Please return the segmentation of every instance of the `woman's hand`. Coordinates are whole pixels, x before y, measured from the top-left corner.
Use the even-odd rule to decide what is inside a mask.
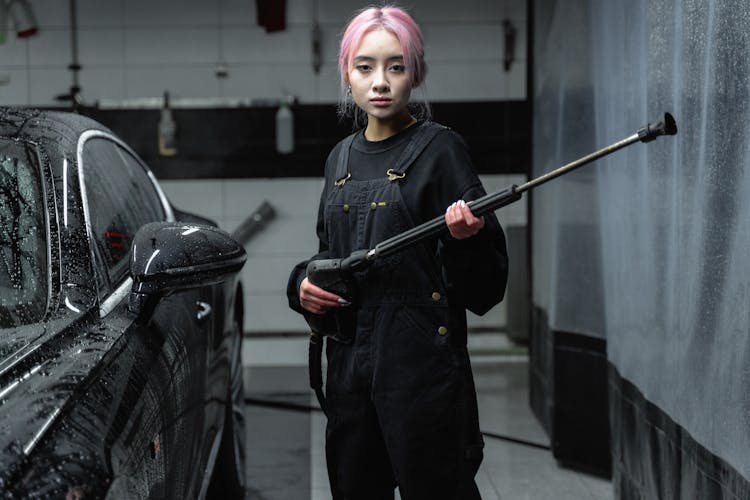
[[[445,219],[447,226],[452,237],[459,240],[473,236],[483,228],[485,224],[484,217],[477,218],[472,213],[470,209],[464,200],[460,200],[450,205],[446,210]]]
[[[332,308],[351,305],[348,301],[313,284],[305,277],[301,283],[299,293],[300,303],[304,309],[314,314],[323,314]]]

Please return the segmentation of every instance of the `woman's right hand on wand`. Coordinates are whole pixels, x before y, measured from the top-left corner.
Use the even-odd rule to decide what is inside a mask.
[[[306,277],[301,283],[299,293],[300,303],[303,308],[311,313],[320,315],[325,313],[332,308],[351,305],[348,301],[315,285]]]
[[[465,200],[460,200],[450,205],[446,211],[445,218],[446,224],[452,237],[459,240],[468,238],[478,233],[485,226],[485,221],[483,216],[478,218],[473,215]]]

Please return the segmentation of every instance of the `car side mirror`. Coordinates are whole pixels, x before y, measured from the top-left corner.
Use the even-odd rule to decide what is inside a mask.
[[[155,305],[159,298],[178,290],[220,283],[227,280],[241,270],[247,258],[244,248],[228,234],[217,227],[199,224],[179,222],[154,222],[142,226],[137,232],[133,240],[130,268],[133,284],[130,300],[130,311],[141,313],[146,304]]]

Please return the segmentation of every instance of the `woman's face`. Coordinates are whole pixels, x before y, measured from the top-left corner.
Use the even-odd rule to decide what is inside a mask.
[[[385,123],[400,119],[409,114],[407,108],[411,91],[410,74],[405,65],[401,46],[395,35],[383,29],[377,29],[366,34],[353,58],[353,67],[348,74],[353,99],[356,104],[367,113],[369,119]]]

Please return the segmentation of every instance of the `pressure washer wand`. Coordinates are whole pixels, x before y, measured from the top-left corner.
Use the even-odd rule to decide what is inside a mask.
[[[438,234],[447,229],[444,216],[439,216],[431,220],[401,233],[378,244],[372,250],[357,250],[344,259],[325,259],[309,261],[307,268],[307,276],[311,282],[344,298],[353,298],[352,272],[365,269],[379,257],[385,257],[400,251],[427,238]],[[489,194],[468,203],[473,215],[480,216],[489,213],[520,199],[522,193],[636,142],[649,142],[661,135],[675,135],[677,131],[675,120],[669,113],[665,113],[662,120],[654,124],[648,124],[629,137],[556,169],[519,186],[512,185],[500,191]],[[309,315],[306,318],[311,328],[309,351],[310,385],[314,390],[322,408],[326,410],[325,397],[323,390],[321,362],[323,337],[351,330],[351,318],[347,319],[341,311],[352,311],[346,307],[333,311],[337,314]]]
[[[522,193],[567,173],[636,142],[649,142],[661,135],[675,135],[677,132],[676,122],[670,113],[665,113],[662,120],[654,124],[648,124],[630,136],[579,159],[540,176],[516,188],[515,192]],[[484,197],[477,200],[477,202],[485,198]],[[469,203],[470,208],[473,205]]]
[[[636,142],[649,142],[662,135],[675,135],[677,131],[676,123],[672,115],[666,112],[660,121],[646,125],[630,136],[531,180],[519,186],[512,185],[500,191],[488,194],[467,204],[474,215],[478,217],[496,210],[520,199],[522,194],[551,180],[581,167]],[[442,215],[383,241],[370,250],[357,251],[342,261],[341,266],[342,270],[356,270],[363,269],[379,257],[385,257],[402,250],[429,237],[437,235],[447,228],[444,217]]]

